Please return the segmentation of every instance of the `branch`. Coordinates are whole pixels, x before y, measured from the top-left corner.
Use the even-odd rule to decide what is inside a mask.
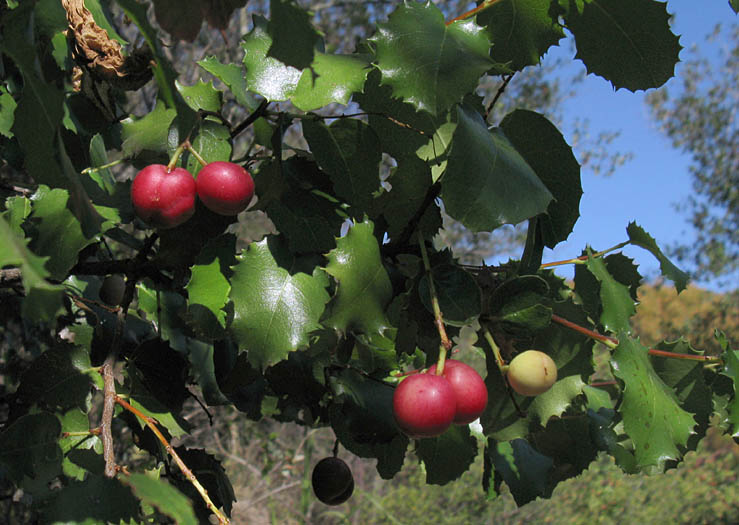
[[[487,122],[488,117],[494,106],[497,102],[504,92],[506,88],[512,79],[515,73],[510,73],[509,75],[505,76],[503,82],[496,92],[496,94],[490,104],[486,107],[485,112],[483,118]]]
[[[457,21],[466,19],[471,17],[475,15],[479,12],[490,7],[499,0],[487,0],[482,3],[475,8],[464,13],[450,20],[445,24],[448,26]]]
[[[103,455],[105,464],[104,475],[109,478],[113,478],[117,471],[114,453],[114,446],[112,434],[112,421],[114,413],[116,392],[115,387],[115,380],[113,369],[115,362],[115,356],[111,353],[106,359],[102,367],[101,372],[104,384],[104,396],[102,417],[100,426],[101,432],[101,439],[103,447]]]
[[[120,397],[116,395],[114,400],[122,407],[132,413],[144,422],[159,440],[178,466],[183,474],[192,484],[198,492],[204,501],[207,507],[217,518],[220,524],[226,524],[230,523],[228,518],[217,508],[210,498],[206,490],[179,456],[157,426],[157,421],[153,418],[145,414]]]
[[[269,104],[269,101],[265,99],[261,103],[246,119],[231,130],[230,135],[232,139],[241,133],[260,117],[265,113],[266,109]]]

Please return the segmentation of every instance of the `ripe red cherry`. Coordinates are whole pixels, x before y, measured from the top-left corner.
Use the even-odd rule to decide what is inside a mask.
[[[131,188],[131,198],[136,215],[144,221],[152,226],[163,229],[176,227],[189,219],[195,211],[196,184],[191,174],[183,168],[175,168],[169,173],[165,165],[155,164],[146,167],[139,172],[134,179]]]
[[[201,169],[197,176],[197,193],[203,204],[215,213],[228,216],[235,215],[246,209],[254,194],[254,182],[248,171],[241,166],[230,162],[218,161],[207,164]]]
[[[452,424],[456,411],[456,398],[454,390],[448,380],[442,376],[425,373],[419,373],[403,379],[395,390],[393,397],[393,410],[396,421],[401,430],[411,438],[421,438],[439,436]]]
[[[448,380],[454,390],[456,399],[456,412],[453,423],[465,425],[477,419],[484,410],[488,400],[488,394],[486,386],[483,380],[476,370],[463,362],[449,359],[445,361],[444,370],[442,376]],[[436,374],[436,364],[429,369],[428,374]]]

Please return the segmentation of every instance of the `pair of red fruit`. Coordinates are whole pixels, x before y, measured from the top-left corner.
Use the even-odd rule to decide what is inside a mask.
[[[195,212],[196,195],[208,209],[220,215],[233,216],[246,209],[254,194],[254,183],[250,174],[241,166],[230,162],[216,161],[207,164],[200,170],[196,180],[186,169],[178,167],[173,168],[160,164],[149,165],[139,172],[134,179],[131,189],[131,198],[135,214],[149,225],[164,229],[173,228],[187,221]]]
[[[441,376],[436,374],[436,364],[425,373],[420,373],[409,376],[402,380],[395,390],[393,398],[393,410],[396,422],[402,431],[411,438],[426,438],[440,435],[452,424],[466,425],[478,418],[485,409],[488,399],[487,387],[481,377],[472,367],[456,360],[446,360]]]

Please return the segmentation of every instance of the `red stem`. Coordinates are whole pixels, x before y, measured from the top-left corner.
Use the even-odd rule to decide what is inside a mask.
[[[457,21],[469,18],[474,15],[483,10],[486,9],[498,1],[499,0],[487,0],[482,3],[475,8],[460,15],[445,23],[448,26]]]

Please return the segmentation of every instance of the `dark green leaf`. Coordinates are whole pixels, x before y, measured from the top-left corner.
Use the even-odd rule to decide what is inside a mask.
[[[4,86],[0,86],[0,135],[3,135],[8,138],[12,138],[13,134],[11,130],[14,122],[14,114],[17,104],[12,96],[7,91]]]
[[[678,292],[682,291],[688,284],[689,276],[674,265],[661,251],[653,237],[637,224],[631,221],[627,228],[630,243],[643,248],[649,251],[656,257],[660,264],[660,268],[663,275],[674,282]]]
[[[515,224],[544,212],[552,199],[552,195],[500,129],[489,132],[480,115],[468,108],[459,107],[458,120],[447,168],[442,180],[442,197],[447,213],[474,231],[491,231],[503,224]]]
[[[117,479],[91,475],[83,481],[74,481],[61,489],[43,510],[47,523],[112,523],[127,522],[139,518],[139,504],[132,494],[129,488],[124,485]]]
[[[329,262],[325,270],[338,282],[337,291],[329,307],[329,315],[324,324],[342,333],[353,331],[369,334],[382,333],[389,325],[384,311],[392,296],[392,285],[380,257],[380,252],[377,240],[373,234],[374,225],[369,220],[353,225],[345,236],[337,240],[337,247],[327,255]]]
[[[569,10],[565,17],[566,26],[574,33],[578,56],[585,64],[589,72],[596,74],[610,81],[616,89],[623,88],[633,91],[659,87],[674,75],[674,68],[681,48],[678,37],[671,31],[669,23],[670,16],[666,9],[666,3],[649,0],[622,0],[615,2],[604,0],[586,0],[582,9]]]
[[[379,167],[381,156],[379,141],[375,133],[367,124],[355,119],[339,119],[329,126],[310,120],[303,120],[303,133],[319,166],[331,177],[336,194],[354,207],[354,216],[358,219],[362,217],[372,202],[372,193],[380,188]]]
[[[261,95],[269,101],[285,101],[294,94],[301,76],[301,71],[295,68],[284,64],[278,60],[267,56],[268,51],[272,44],[272,39],[267,30],[267,22],[263,17],[254,16],[254,29],[243,39],[242,46],[245,52],[244,63],[246,70],[246,85],[249,90]]]
[[[90,376],[91,365],[88,351],[79,347],[60,345],[45,352],[39,356],[23,374],[17,393],[28,403],[36,403],[64,411],[76,407],[85,410],[89,409],[89,404],[93,382]]]
[[[232,486],[220,461],[210,454],[201,449],[188,449],[184,447],[177,447],[176,451],[183,461],[192,471],[212,499],[215,506],[224,510],[226,514],[230,515],[235,498]],[[207,516],[211,513],[206,509],[201,497],[190,482],[183,477],[178,480],[178,488],[190,497],[195,503],[196,512]]]
[[[423,462],[426,473],[426,484],[444,485],[457,479],[470,468],[478,451],[477,439],[470,434],[469,426],[452,425],[449,429],[438,437],[419,440],[416,451],[419,460]]]
[[[668,387],[656,373],[648,357],[647,349],[622,333],[619,337],[620,343],[615,351],[611,362],[614,375],[624,382],[623,399],[618,409],[623,418],[625,431],[631,439],[637,463],[642,468],[653,466],[663,470],[666,461],[679,459],[682,455],[678,447],[685,447],[696,423],[692,415],[681,407],[672,389]]]
[[[172,109],[167,109],[164,104],[160,102],[156,106],[153,111],[138,119],[128,118],[122,122],[121,138],[123,142],[122,149],[124,156],[133,157],[145,151],[149,151],[163,154],[167,153],[169,129],[176,115],[176,111]]]
[[[445,111],[474,89],[481,75],[491,67],[492,63],[488,56],[490,45],[483,29],[470,20],[454,22],[447,27],[444,22],[444,14],[431,2],[423,4],[419,3],[403,3],[391,14],[387,23],[379,25],[377,36],[373,37],[376,49],[378,67],[382,73],[382,83],[392,86],[394,95],[409,102],[419,109],[437,115]]]
[[[231,295],[235,307],[234,320],[231,329],[240,347],[246,350],[250,362],[256,367],[262,369],[286,358],[290,352],[308,345],[308,334],[319,327],[318,320],[323,312],[329,297],[320,280],[304,273],[290,275],[288,271],[278,266],[265,239],[258,243],[253,243],[238,258],[231,281],[232,288]]]
[[[454,326],[464,326],[481,314],[481,291],[472,275],[458,266],[450,264],[443,264],[432,268],[432,274],[440,308],[442,312],[444,321]],[[418,287],[421,301],[429,312],[433,313],[430,291],[428,283],[428,274],[423,274]]]
[[[486,28],[492,44],[491,56],[496,62],[504,64],[517,71],[528,65],[536,65],[549,48],[565,36],[562,28],[550,14],[551,0],[503,0],[495,3],[478,15],[477,22]]]
[[[208,120],[201,122],[197,135],[192,142],[193,147],[207,163],[217,161],[230,161],[232,150],[230,132],[224,125]],[[196,176],[202,167],[198,160],[190,154],[186,167],[189,172]]]
[[[120,478],[121,480],[141,502],[156,508],[161,513],[175,520],[176,524],[191,525],[197,525],[198,521],[193,513],[192,502],[179,491],[163,480],[144,473],[134,473]]]
[[[536,450],[524,439],[516,439],[511,441],[494,443],[491,439],[487,452],[490,457],[495,468],[496,479],[501,478],[508,486],[516,502],[520,506],[541,496],[546,497],[548,493],[547,480],[553,465],[552,459],[543,455]]]
[[[50,467],[56,469],[60,468],[62,457],[62,453],[57,442],[61,431],[61,425],[58,419],[51,414],[44,412],[21,417],[5,428],[0,435],[0,462],[9,476],[18,483],[23,481],[24,475],[34,479],[42,471]]]
[[[553,198],[548,207],[545,215],[539,216],[538,223],[541,228],[544,242],[547,247],[551,248],[568,237],[579,216],[579,208],[582,191],[580,177],[580,167],[574,156],[571,148],[565,141],[562,135],[552,123],[539,113],[518,109],[506,116],[500,126],[506,136],[551,193]]]
[[[267,56],[275,58],[284,64],[301,70],[313,64],[314,48],[320,40],[318,33],[312,26],[308,12],[302,8],[293,0],[270,0],[270,20],[267,27],[268,33],[272,41]]]
[[[721,374],[730,378],[733,383],[733,390],[732,397],[727,407],[728,416],[728,422],[732,435],[736,438],[739,434],[739,350],[734,350],[727,343],[722,358],[724,363],[724,367]]]

